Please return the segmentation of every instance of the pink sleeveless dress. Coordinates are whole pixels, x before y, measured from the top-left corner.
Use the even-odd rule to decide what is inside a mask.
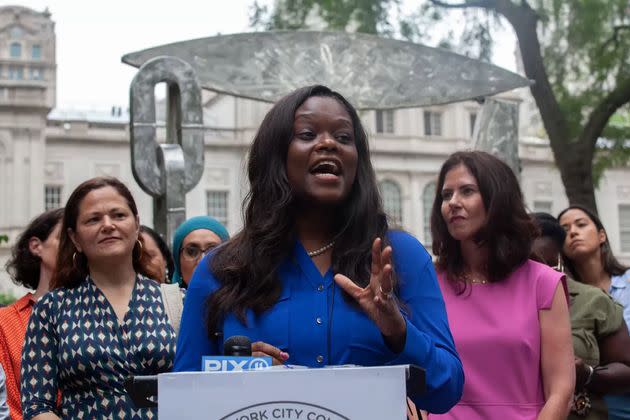
[[[446,280],[443,273],[437,274],[445,302],[450,326],[458,353],[463,364],[465,379],[463,395],[459,403],[446,414],[439,415],[431,414],[430,419],[466,420],[483,419],[535,420],[545,403],[541,372],[541,336],[539,318],[539,310],[550,309],[555,291],[565,277],[544,264],[528,261],[516,270],[506,279],[498,283],[469,285],[463,294],[457,295],[455,290]]]

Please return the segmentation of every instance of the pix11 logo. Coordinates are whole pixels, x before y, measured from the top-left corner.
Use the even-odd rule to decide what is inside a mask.
[[[257,404],[242,408],[223,417],[219,420],[349,420],[349,418],[332,410],[318,405],[294,401],[276,401]]]
[[[225,371],[262,370],[272,366],[272,357],[258,357],[236,356],[204,356],[202,359],[202,371],[208,372]]]

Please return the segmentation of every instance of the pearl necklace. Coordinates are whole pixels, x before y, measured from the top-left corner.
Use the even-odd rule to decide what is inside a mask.
[[[335,242],[335,240],[331,241],[331,242],[316,250],[307,252],[308,257],[313,257],[318,256],[322,254],[334,246]]]

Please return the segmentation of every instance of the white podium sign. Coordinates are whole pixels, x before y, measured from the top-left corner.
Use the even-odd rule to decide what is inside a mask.
[[[313,369],[286,369],[237,372],[196,372],[168,373],[158,375],[158,413],[161,420],[201,419],[216,420],[344,420],[348,419],[371,420],[402,420],[406,418],[406,365],[381,367],[344,367]]]

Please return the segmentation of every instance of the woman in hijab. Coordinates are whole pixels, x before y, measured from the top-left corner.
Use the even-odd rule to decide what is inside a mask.
[[[198,216],[189,219],[178,227],[175,232],[173,242],[173,249],[174,270],[172,278],[172,283],[178,283],[183,287],[187,287],[195,268],[202,257],[213,248],[229,239],[229,235],[226,228],[214,218],[207,216]]]

